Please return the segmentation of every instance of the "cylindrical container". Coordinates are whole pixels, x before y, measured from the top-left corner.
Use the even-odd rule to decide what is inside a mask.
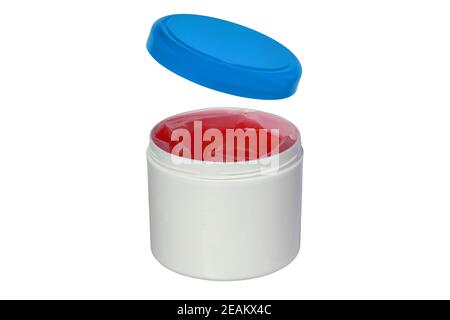
[[[155,130],[163,132],[169,127],[180,126],[179,116],[163,121],[153,129],[151,142],[147,152],[152,252],[159,262],[168,268],[179,273],[199,278],[219,280],[233,280],[257,277],[273,272],[289,264],[298,254],[300,243],[300,229],[303,151],[297,129],[290,123],[276,116],[249,110],[233,110],[237,113],[263,115],[271,119],[282,121],[289,126],[291,141],[283,152],[283,140],[280,144],[280,153],[264,158],[262,162],[254,161],[226,162],[188,161],[183,164],[183,159],[168,152],[156,144]],[[202,119],[203,111],[189,113],[192,119]],[[167,121],[172,121],[171,125],[162,128]]]
[[[275,271],[287,265],[297,256],[300,244],[300,230],[303,151],[298,130],[290,121],[258,110],[230,109],[205,109],[180,114],[162,121],[153,128],[147,154],[148,168],[151,240],[152,253],[161,264],[176,272],[198,278],[220,280],[234,280],[258,277]],[[299,60],[289,49],[268,36],[239,24],[211,17],[188,14],[177,14],[161,18],[154,23],[147,42],[147,50],[159,64],[176,74],[199,85],[231,95],[259,100],[275,100],[288,98],[296,92],[302,71]],[[167,82],[167,98],[154,106],[170,108],[170,97],[177,95],[177,89]]]

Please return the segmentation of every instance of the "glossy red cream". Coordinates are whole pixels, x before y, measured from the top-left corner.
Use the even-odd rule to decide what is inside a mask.
[[[245,153],[245,161],[267,157],[285,151],[294,145],[300,138],[298,129],[290,122],[276,115],[259,111],[240,109],[205,109],[173,116],[158,123],[151,132],[151,138],[155,145],[167,152],[187,158],[203,161],[207,160],[219,162],[232,162],[241,161],[243,153]],[[238,144],[238,139],[235,135],[231,148],[227,141],[227,135],[232,131],[246,134],[245,144]],[[191,152],[180,151],[176,148],[182,141],[181,137],[175,133],[181,130],[189,136],[190,141],[184,141],[183,145],[187,146]],[[211,159],[206,157],[204,152],[213,149],[212,154],[218,156]],[[256,143],[252,144],[249,137],[256,138]],[[200,146],[200,150],[194,150],[195,145]],[[217,134],[212,136],[210,128]],[[216,148],[211,147],[214,141]],[[277,134],[275,139],[274,132]]]

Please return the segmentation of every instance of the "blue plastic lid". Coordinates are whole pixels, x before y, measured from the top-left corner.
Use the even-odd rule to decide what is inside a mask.
[[[147,43],[147,48],[150,54],[163,66],[175,73],[202,86],[233,95],[258,99],[281,99],[295,94],[301,74],[301,66],[295,55],[285,47],[271,38],[253,30],[234,23],[210,17],[186,14],[165,16],[154,23]]]

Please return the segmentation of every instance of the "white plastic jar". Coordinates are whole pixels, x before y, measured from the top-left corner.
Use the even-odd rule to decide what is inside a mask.
[[[153,129],[150,145],[147,152],[148,168],[151,237],[152,252],[161,264],[176,272],[199,278],[219,280],[233,280],[251,278],[271,273],[290,263],[298,254],[300,243],[300,230],[303,152],[298,131],[291,123],[276,116],[250,110],[226,110],[218,109],[220,113],[229,111],[260,115],[283,122],[285,126],[291,126],[291,139],[286,151],[253,162],[249,161],[231,162],[186,161],[164,150],[155,143],[155,130],[164,131],[168,128],[161,128],[165,122],[179,123],[184,114],[163,121]],[[192,118],[202,119],[203,110],[189,113]]]
[[[198,278],[216,280],[235,280],[253,278],[271,273],[289,264],[297,255],[300,245],[302,177],[303,152],[299,131],[291,122],[275,115],[248,109],[213,109],[192,111],[163,120],[153,128],[147,154],[148,168],[151,246],[153,254],[161,264],[178,273]],[[192,15],[175,15],[162,18],[154,24],[147,43],[147,50],[157,62],[182,77],[209,88],[238,96],[267,100],[287,98],[296,92],[301,73],[301,67],[296,57],[286,48],[271,38],[245,27],[221,19]],[[197,123],[205,123],[206,127],[200,129],[200,148],[197,143]],[[207,150],[219,139],[223,144],[215,145],[214,151],[207,157]],[[227,144],[232,140],[238,142],[231,147]],[[229,131],[235,135],[228,138]]]

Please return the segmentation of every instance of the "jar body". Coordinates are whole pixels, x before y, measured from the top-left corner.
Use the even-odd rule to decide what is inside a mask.
[[[271,273],[289,264],[297,255],[300,245],[302,175],[303,151],[299,142],[296,150],[287,163],[283,165],[275,172],[268,174],[245,175],[222,179],[175,170],[153,155],[151,150],[157,148],[151,144],[147,153],[148,169],[151,237],[151,246],[153,254],[160,263],[170,269],[182,274],[198,278],[216,280],[235,280],[253,278]]]

